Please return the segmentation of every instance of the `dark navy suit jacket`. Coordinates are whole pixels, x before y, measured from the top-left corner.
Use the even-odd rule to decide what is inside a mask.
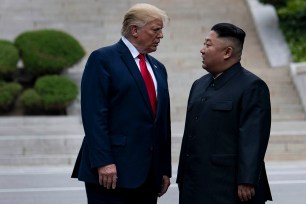
[[[72,175],[73,177],[85,182],[98,183],[98,177],[97,168],[106,165],[115,163],[117,169],[117,187],[132,188],[139,187],[147,178],[150,168],[153,172],[155,177],[156,185],[161,187],[162,176],[165,175],[171,177],[171,156],[170,103],[167,80],[167,74],[164,65],[149,55],[146,56],[153,70],[157,83],[157,110],[156,117],[154,117],[144,81],[137,65],[129,50],[121,39],[119,42],[111,46],[98,49],[91,53],[88,60],[82,77],[81,88],[81,107],[82,117],[85,135]]]

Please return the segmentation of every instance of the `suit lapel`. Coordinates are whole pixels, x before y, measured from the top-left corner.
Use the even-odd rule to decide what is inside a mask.
[[[155,60],[152,60],[151,56],[147,55],[148,56],[147,58],[151,66],[155,76],[157,84],[157,106],[156,113],[156,117],[157,119],[159,115],[161,110],[161,106],[162,108],[163,106],[162,102],[163,104],[164,98],[163,100],[164,95],[163,92],[164,94],[165,85],[163,79],[161,75],[161,70],[154,61]]]
[[[117,48],[119,52],[121,55],[122,60],[133,77],[138,88],[141,93],[143,100],[145,100],[146,105],[149,110],[152,114],[153,117],[153,112],[151,106],[145,84],[138,67],[134,59],[129,50],[124,43],[123,43],[121,39],[117,44],[118,45]]]

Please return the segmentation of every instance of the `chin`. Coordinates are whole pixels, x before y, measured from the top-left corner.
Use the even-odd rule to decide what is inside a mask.
[[[151,52],[155,52],[157,50],[156,46],[155,48],[153,48],[149,51]]]

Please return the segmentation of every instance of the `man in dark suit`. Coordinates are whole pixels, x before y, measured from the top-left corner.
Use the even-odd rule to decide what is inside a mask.
[[[122,37],[119,42],[113,45],[95,50],[89,57],[82,77],[81,88],[81,110],[85,136],[71,177],[73,177],[85,182],[86,191],[89,204],[157,204],[157,198],[166,192],[170,183],[171,171],[170,104],[167,80],[167,73],[164,65],[148,54],[155,51],[163,36],[162,30],[165,22],[168,18],[165,12],[152,5],[146,4],[136,4],[128,10],[124,18],[122,29]]]
[[[269,89],[264,81],[241,66],[240,62],[245,35],[243,30],[229,23],[220,23],[213,26],[205,40],[204,46],[201,50],[203,67],[208,73],[193,83],[189,96],[185,127],[180,156],[177,179],[180,195],[180,204],[236,204],[241,203],[263,204],[267,200],[272,200],[264,163],[264,158],[268,143],[270,133],[271,117],[271,111]]]

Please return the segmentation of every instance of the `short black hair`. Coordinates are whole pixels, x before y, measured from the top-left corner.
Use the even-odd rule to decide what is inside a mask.
[[[218,35],[218,37],[231,37],[237,39],[241,45],[241,47],[243,47],[244,41],[246,34],[242,29],[232,24],[228,23],[217,23],[219,24],[215,24],[211,29],[211,31],[213,31],[217,33]]]

